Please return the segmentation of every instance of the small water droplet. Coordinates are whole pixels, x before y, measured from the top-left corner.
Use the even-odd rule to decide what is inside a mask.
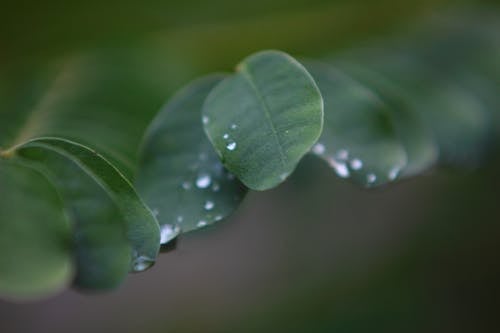
[[[218,183],[214,183],[212,187],[212,191],[217,192],[220,190],[220,185]]]
[[[174,238],[179,234],[180,229],[178,226],[174,226],[167,224],[160,226],[160,234],[161,238],[160,240],[160,244],[165,244],[172,240]]]
[[[206,201],[204,206],[205,210],[210,210],[214,208],[214,206],[215,206],[213,202],[209,200]]]
[[[338,176],[342,178],[346,178],[350,176],[350,174],[346,164],[338,162],[333,158],[329,158],[328,162],[331,167],[334,168],[334,169]]]
[[[207,124],[209,123],[209,119],[207,115],[206,117],[205,114],[202,118],[202,120],[203,124]]]
[[[370,185],[371,184],[375,182],[377,178],[375,174],[371,173],[367,175],[367,181]]]
[[[155,207],[152,211],[152,213],[154,217],[158,217],[159,215],[159,210],[156,208]]]
[[[197,227],[203,227],[207,225],[207,222],[203,220],[201,220],[197,223]]]
[[[186,181],[182,183],[182,185],[183,189],[187,190],[191,189],[191,183]]]
[[[351,159],[350,165],[353,170],[360,170],[363,166],[363,162],[359,159],[353,159],[352,161]]]
[[[396,179],[399,174],[400,170],[400,168],[398,167],[394,167],[391,169],[390,170],[388,174],[388,177],[391,181]]]
[[[344,149],[340,149],[336,154],[336,158],[340,160],[347,160],[349,156],[349,155],[348,151]]]
[[[207,188],[211,183],[211,179],[210,175],[206,174],[207,173],[203,173],[199,175],[196,181],[196,186],[199,188]]]
[[[225,133],[223,136],[223,138],[227,140],[229,138],[229,134]]]
[[[179,223],[183,222],[184,219],[182,215],[178,215],[180,216],[177,216],[177,222]]]
[[[280,178],[282,181],[286,179],[288,177],[289,173],[282,173],[280,176]]]
[[[313,147],[312,152],[317,155],[322,155],[325,151],[325,146],[321,143],[316,143]]]
[[[223,219],[223,216],[221,215],[216,215],[214,218],[215,221],[219,221]]]
[[[228,143],[226,147],[227,149],[231,151],[235,150],[237,145],[236,142],[232,141],[233,142]]]
[[[230,128],[232,129],[230,130],[236,130],[238,126],[235,124],[231,124]]]
[[[154,262],[155,261],[146,256],[138,256],[133,259],[132,266],[132,270],[135,272],[140,272],[145,270],[152,266]]]

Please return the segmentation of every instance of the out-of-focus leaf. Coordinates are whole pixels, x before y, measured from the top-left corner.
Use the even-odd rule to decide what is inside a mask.
[[[42,297],[53,293],[70,283],[73,275],[73,270],[71,249],[70,230],[60,198],[49,182],[39,173],[0,158],[0,295],[11,298],[20,299]]]
[[[229,215],[240,203],[246,192],[246,188],[230,173],[224,168],[203,130],[201,112],[204,100],[213,87],[225,77],[220,75],[214,75],[194,81],[175,95],[155,118],[146,134],[144,143],[141,150],[141,158],[136,181],[137,188],[142,197],[155,213],[162,227],[162,243],[168,242],[176,233],[172,226],[180,228],[182,232],[188,232],[220,220]]]
[[[28,141],[3,155],[15,154],[14,159],[43,173],[55,185],[68,209],[73,224],[76,253],[77,275],[76,284],[81,287],[97,289],[110,288],[119,284],[129,271],[141,271],[153,264],[158,253],[160,237],[158,224],[151,212],[143,203],[129,182],[110,164],[94,151],[83,146],[66,140],[54,138],[39,138]],[[44,199],[40,198],[41,205]]]
[[[380,185],[395,180],[406,165],[407,159],[404,147],[401,143],[396,133],[390,111],[391,106],[386,103],[372,90],[351,78],[341,71],[331,66],[315,62],[305,62],[306,67],[316,81],[324,99],[325,109],[324,130],[319,140],[313,147],[312,152],[327,162],[340,177],[350,179],[356,183],[365,186],[371,186]]]
[[[393,82],[393,86],[398,87],[397,93],[405,99],[430,133],[429,137],[434,139],[438,147],[440,160],[448,164],[465,165],[477,165],[486,155],[493,130],[492,114],[488,111],[484,102],[475,95],[472,90],[468,89],[457,80],[459,75],[450,76],[436,68],[431,67],[413,54],[403,53],[396,53],[387,57],[385,61],[369,64],[381,77],[385,77]]]
[[[237,67],[237,72],[217,85],[208,96],[203,107],[204,125],[207,134],[226,168],[233,173],[249,188],[257,190],[264,190],[272,188],[284,181],[320,136],[323,122],[323,103],[321,95],[313,79],[303,66],[285,53],[274,51],[264,51],[246,58]]]
[[[422,172],[432,166],[436,161],[438,157],[438,148],[436,143],[432,136],[432,132],[424,125],[426,125],[419,116],[418,112],[412,104],[411,98],[407,96],[406,92],[399,87],[393,82],[378,73],[371,70],[360,64],[355,64],[343,62],[337,62],[337,65],[358,81],[367,86],[381,98],[388,106],[387,110],[397,136],[400,142],[404,147],[407,159],[405,168],[401,170],[401,177],[413,176]]]
[[[86,145],[99,151],[111,161],[129,178],[134,170],[137,150],[145,128],[171,87],[166,82],[165,75],[159,76],[158,70],[164,70],[155,59],[132,48],[123,48],[115,50],[100,50],[69,56],[53,62],[43,68],[21,69],[17,68],[1,73],[0,82],[0,114],[2,118],[0,125],[0,146],[5,148],[20,144],[32,138],[44,136],[63,137]],[[156,75],[152,75],[153,68],[156,68]]]

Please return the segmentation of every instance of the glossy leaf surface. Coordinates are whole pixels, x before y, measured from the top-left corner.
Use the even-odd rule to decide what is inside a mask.
[[[274,51],[263,51],[247,58],[238,65],[236,73],[219,83],[207,97],[203,109],[205,131],[226,168],[233,173],[248,187],[255,190],[264,190],[272,188],[284,181],[320,136],[323,122],[323,103],[321,95],[313,79],[303,66],[285,53]]]
[[[225,77],[218,75],[213,75],[193,82],[174,96],[156,117],[147,132],[141,151],[141,159],[136,182],[138,190],[144,199],[155,213],[162,226],[162,244],[167,242],[177,234],[177,227],[184,233],[211,224],[228,216],[240,203],[246,192],[246,188],[230,173],[223,166],[203,130],[201,111],[204,100],[213,87]]]

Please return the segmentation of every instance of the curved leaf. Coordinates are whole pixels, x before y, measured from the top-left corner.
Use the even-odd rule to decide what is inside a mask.
[[[70,229],[59,197],[48,181],[39,173],[0,158],[0,254],[0,294],[10,298],[21,299],[42,297],[55,292],[68,284],[73,276],[73,267],[71,249]]]
[[[246,58],[237,67],[237,72],[217,85],[208,96],[203,107],[203,115],[206,120],[204,125],[205,131],[227,169],[233,173],[249,188],[257,190],[265,190],[277,186],[292,172],[300,160],[316,141],[321,133],[323,121],[323,102],[319,91],[313,79],[303,66],[285,53],[274,51],[263,51]]]
[[[170,89],[164,75],[153,76],[145,74],[159,66],[156,62],[150,65],[151,59],[131,48],[114,50],[99,50],[68,56],[49,63],[42,68],[13,69],[3,70],[0,74],[0,147],[6,148],[21,144],[30,139],[43,136],[63,137],[96,149],[115,165],[130,179],[135,167],[137,150],[144,131],[148,123]]]
[[[407,177],[415,175],[422,172],[432,166],[438,160],[438,147],[431,133],[419,116],[418,112],[407,93],[392,81],[388,79],[383,75],[368,69],[364,66],[347,62],[338,62],[335,64],[359,82],[367,86],[379,96],[388,106],[387,110],[394,127],[396,135],[401,143],[404,147],[407,157],[406,167],[401,170],[401,176]]]
[[[55,138],[37,138],[14,148],[15,159],[44,173],[52,182],[61,194],[74,223],[74,238],[77,254],[77,285],[87,288],[112,288],[121,282],[129,270],[141,271],[153,264],[159,250],[159,230],[157,222],[150,211],[142,202],[129,182],[110,164],[94,151],[83,146],[66,140]]]
[[[475,165],[484,158],[493,130],[492,113],[489,113],[482,100],[475,96],[471,90],[461,86],[457,79],[451,79],[445,76],[439,76],[438,71],[431,68],[412,56],[396,55],[403,62],[410,61],[414,70],[410,73],[408,68],[395,66],[399,63],[385,64],[379,71],[394,81],[405,93],[420,117],[430,131],[430,136],[434,138],[439,147],[440,159],[444,163],[464,165]]]
[[[312,152],[326,161],[336,172],[341,178],[348,178],[355,182],[364,186],[377,186],[395,180],[408,161],[405,150],[398,137],[389,111],[390,106],[386,103],[373,91],[333,67],[315,62],[306,62],[306,67],[317,82],[323,96],[325,105],[325,116],[323,132],[319,140],[313,147]]]
[[[178,227],[184,232],[188,232],[220,220],[229,215],[239,205],[247,190],[232,174],[225,170],[204,132],[201,119],[201,109],[204,101],[211,89],[224,78],[220,75],[213,75],[193,82],[176,94],[155,118],[146,134],[141,151],[141,157],[136,180],[137,190],[155,213],[162,226],[162,243],[168,242],[176,233],[172,226]]]

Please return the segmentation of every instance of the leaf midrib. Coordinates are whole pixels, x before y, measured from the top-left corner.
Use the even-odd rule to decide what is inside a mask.
[[[266,102],[264,98],[256,86],[251,74],[245,64],[241,64],[238,69],[243,76],[248,82],[252,90],[262,106],[261,110],[262,109],[272,131],[273,137],[277,144],[281,163],[283,167],[286,167],[286,163],[287,159],[282,147],[280,139],[278,132],[275,127],[272,119],[269,107]]]

